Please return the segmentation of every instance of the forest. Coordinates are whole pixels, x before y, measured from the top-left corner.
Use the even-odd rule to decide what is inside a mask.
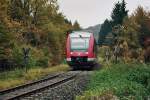
[[[1,0],[0,3],[0,63],[1,67],[4,67],[10,69],[14,67],[36,67],[34,66],[47,67],[52,65],[56,65],[62,63],[64,58],[64,47],[66,35],[66,31],[71,30],[76,30],[80,29],[80,26],[78,22],[73,23],[64,16],[59,10],[59,6],[57,0]]]
[[[121,56],[123,60],[123,62],[127,63],[135,61],[143,63],[149,63],[150,61],[150,11],[139,5],[134,11],[134,12],[129,15],[129,11],[126,7],[127,3],[126,4],[125,0],[123,0],[120,2],[118,1],[114,6],[113,10],[112,8],[111,19],[106,19],[103,24],[102,22],[101,28],[99,34],[99,42],[100,46],[107,45],[109,46],[111,52],[115,46],[119,47],[120,49],[120,54],[117,56]]]

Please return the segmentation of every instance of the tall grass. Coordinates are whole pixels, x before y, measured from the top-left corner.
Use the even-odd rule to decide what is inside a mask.
[[[45,68],[36,67],[38,68],[32,68],[26,71],[25,69],[17,69],[13,71],[5,72],[0,73],[0,90],[13,87],[17,85],[23,84],[30,81],[36,80],[42,77],[51,73],[65,71],[69,70],[69,67],[66,65],[59,65],[57,66]]]

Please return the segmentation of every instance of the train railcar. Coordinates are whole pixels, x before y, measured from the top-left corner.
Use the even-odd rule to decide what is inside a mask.
[[[96,64],[97,56],[97,50],[96,41],[94,37],[93,33],[85,32],[72,32],[67,35],[66,48],[66,60],[69,65],[75,69],[85,68],[89,68],[95,65]]]

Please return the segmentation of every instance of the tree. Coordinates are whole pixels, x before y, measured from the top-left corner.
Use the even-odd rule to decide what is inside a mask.
[[[106,36],[110,31],[111,33],[112,27],[111,23],[107,18],[101,26],[101,28],[99,34],[99,44],[102,44],[104,41]]]
[[[8,13],[13,20],[22,20],[23,18],[22,5],[23,7],[22,2],[21,0],[11,0],[10,3]]]
[[[138,32],[139,30],[138,39],[139,39],[139,43],[143,46],[144,41],[143,38],[144,37],[150,37],[150,27],[149,29],[150,25],[150,17],[149,12],[146,11],[142,8],[144,7],[139,6],[136,10],[134,15],[136,24],[137,24],[139,28]]]
[[[7,12],[8,3],[7,0],[0,0],[0,19],[2,22],[2,20],[5,16],[6,18]]]
[[[32,20],[32,23],[36,25],[46,24],[48,21],[54,21],[54,17],[55,19],[58,14],[58,5],[57,0],[32,0],[31,5]]]
[[[123,40],[126,40],[131,48],[137,48],[141,46],[143,46],[144,41],[144,37],[146,37],[150,36],[150,28],[149,30],[150,24],[150,15],[143,9],[144,8],[139,6],[131,16],[129,16],[129,18],[124,19],[123,26],[124,27],[121,32],[121,36],[119,36],[125,39]]]
[[[126,10],[126,4],[124,0],[122,0],[121,4],[120,2],[118,2],[116,3],[114,8],[113,9],[111,16],[113,24],[113,26],[117,25],[118,24],[122,25],[124,17],[128,16],[128,10]]]
[[[150,18],[148,14],[148,12],[147,12],[143,9],[144,8],[140,6],[136,9],[135,16],[135,20],[138,25],[139,25],[141,35],[142,34],[150,34],[150,29],[148,27],[150,26],[148,26]]]
[[[111,16],[112,20],[112,27],[113,31],[112,32],[115,38],[115,43],[118,43],[120,40],[119,36],[120,38],[120,31],[123,27],[122,26],[124,20],[128,15],[128,10],[126,10],[126,4],[125,0],[122,0],[121,4],[120,2],[118,2],[116,3],[114,8],[113,9]]]
[[[76,20],[73,25],[73,30],[80,30],[81,29],[80,25],[77,20]]]
[[[121,15],[123,16],[120,16],[124,19],[127,15],[128,17],[128,10],[126,10],[126,4],[125,0],[122,0],[121,6],[120,11],[121,9]],[[122,22],[123,24],[123,19]]]
[[[114,9],[113,7],[113,11],[111,17],[114,25],[121,24],[121,20],[120,11],[121,6],[119,2],[117,4],[116,2]]]
[[[0,24],[0,60],[3,59],[9,58],[8,57],[9,54],[7,53],[9,53],[8,50],[10,46],[10,41],[11,37],[10,39],[10,34],[7,33],[6,30],[5,26],[1,23]]]

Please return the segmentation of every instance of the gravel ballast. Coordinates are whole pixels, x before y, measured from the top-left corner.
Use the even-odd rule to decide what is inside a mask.
[[[32,94],[28,96],[20,99],[23,100],[74,100],[76,95],[81,95],[82,93],[85,89],[89,81],[89,77],[92,72],[90,71],[81,71],[83,72],[79,71],[81,72],[76,71],[72,71],[70,72],[69,73],[69,74],[73,74],[78,73],[77,77],[76,78],[65,83],[53,88],[49,88],[40,92],[33,94]]]

